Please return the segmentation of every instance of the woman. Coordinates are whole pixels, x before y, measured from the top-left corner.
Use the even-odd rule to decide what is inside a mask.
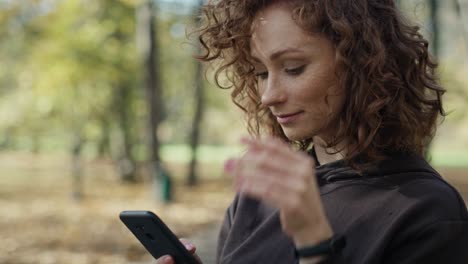
[[[468,263],[468,216],[466,207],[457,191],[440,177],[422,157],[435,132],[438,119],[444,116],[441,98],[445,90],[438,84],[434,73],[436,65],[428,54],[428,43],[417,30],[404,21],[392,0],[272,0],[219,0],[205,5],[206,24],[201,30],[200,40],[206,51],[201,60],[221,62],[216,77],[218,85],[227,77],[232,89],[232,98],[246,113],[249,131],[255,136],[266,134],[270,136],[241,140],[248,148],[243,158],[226,161],[225,170],[234,177],[238,193],[228,210],[220,233],[217,263]],[[157,263],[172,263],[171,257],[160,258]],[[194,252],[194,246],[188,243],[187,248]]]

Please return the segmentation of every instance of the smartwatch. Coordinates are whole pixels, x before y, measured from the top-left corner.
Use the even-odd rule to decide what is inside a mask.
[[[296,249],[296,256],[300,258],[308,258],[318,256],[322,256],[326,255],[328,256],[333,255],[337,253],[345,247],[346,243],[345,237],[341,235],[335,235],[331,237],[331,238],[310,246],[304,246]]]

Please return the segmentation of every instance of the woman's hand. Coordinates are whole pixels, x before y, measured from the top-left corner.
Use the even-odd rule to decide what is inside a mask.
[[[194,256],[198,261],[201,264],[202,264],[202,262],[199,256],[195,253],[196,251],[196,247],[192,243],[185,239],[181,238],[180,240],[184,245],[189,252],[194,255]],[[169,255],[166,255],[162,256],[156,260],[156,264],[175,264],[175,262],[173,258]]]
[[[243,138],[241,142],[247,146],[247,152],[242,158],[228,160],[225,165],[226,172],[234,177],[237,190],[241,193],[258,199],[279,209],[281,224],[285,233],[291,236],[297,247],[314,244],[331,237],[333,233],[324,211],[315,178],[314,161],[305,153],[292,150],[287,144],[277,139],[269,138],[258,140]]]

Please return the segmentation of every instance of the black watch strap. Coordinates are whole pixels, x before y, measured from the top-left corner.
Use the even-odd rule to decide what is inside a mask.
[[[307,258],[317,256],[331,255],[335,254],[341,250],[345,247],[346,243],[345,237],[341,235],[334,235],[334,236],[315,245],[310,246],[306,246],[296,249],[296,256],[300,258]]]

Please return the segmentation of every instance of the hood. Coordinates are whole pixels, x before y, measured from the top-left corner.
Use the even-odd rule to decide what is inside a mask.
[[[427,162],[424,158],[417,154],[401,153],[394,153],[389,154],[389,158],[378,162],[379,163],[373,164],[364,170],[361,174],[347,165],[343,159],[322,165],[316,166],[316,175],[320,186],[328,183],[356,178],[367,177],[365,178],[374,177],[378,177],[411,172],[426,172],[434,174],[438,174]],[[316,162],[318,164],[315,152],[312,148],[308,153]]]

